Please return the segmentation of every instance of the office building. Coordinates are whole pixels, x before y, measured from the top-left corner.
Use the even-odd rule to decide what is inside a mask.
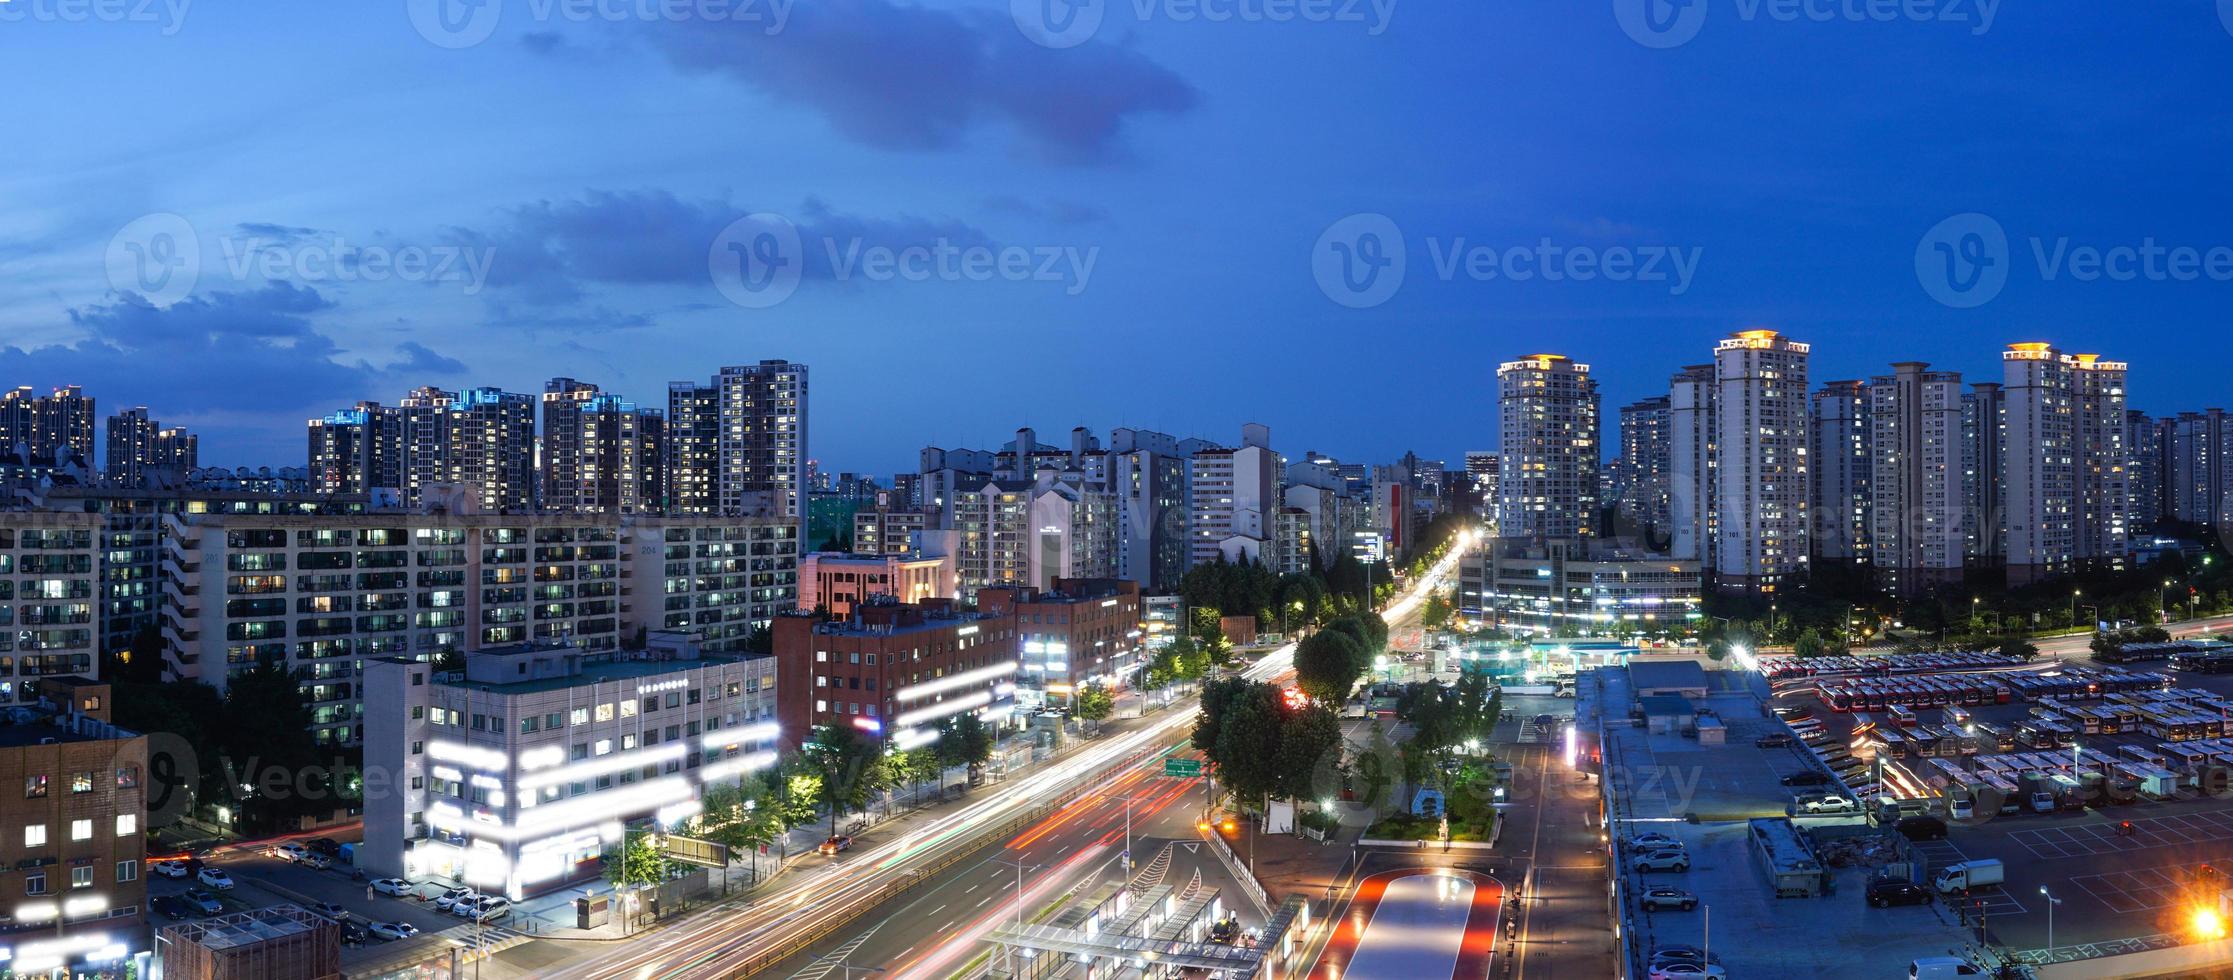
[[[1073,705],[1077,689],[1093,683],[1112,689],[1135,684],[1144,659],[1141,595],[1136,582],[1111,579],[1057,579],[1051,589],[1011,587],[987,589],[978,594],[979,611],[1008,620],[1015,632],[1022,667],[1016,678],[1019,707],[1027,710],[1045,705]]]
[[[1717,456],[1714,504],[1719,542],[1714,566],[1717,589],[1772,595],[1784,577],[1803,571],[1809,552],[1811,482],[1808,463],[1808,346],[1767,330],[1746,330],[1718,344],[1715,361]]]
[[[10,870],[9,927],[0,937],[0,954],[15,976],[44,976],[67,967],[73,976],[123,968],[120,961],[144,949],[147,899],[145,857],[157,848],[147,839],[147,739],[111,724],[109,686],[80,676],[45,677],[37,685],[37,707],[18,709],[22,719],[0,728],[0,780],[11,789],[0,797],[0,827],[6,827]]]
[[[1813,393],[1811,421],[1814,553],[1817,560],[1861,564],[1869,563],[1871,496],[1871,437],[1868,387],[1859,381],[1832,381]]]
[[[997,729],[1014,717],[1019,666],[1016,627],[1012,618],[959,610],[949,602],[936,601],[913,605],[882,602],[861,603],[847,619],[826,621],[804,613],[779,617],[774,624],[774,656],[781,679],[777,710],[786,743],[795,744],[821,724],[851,725],[904,751],[930,744],[946,719],[971,711]]]
[[[800,565],[797,610],[811,612],[818,609],[840,618],[849,616],[854,606],[872,598],[884,598],[908,605],[932,599],[954,599],[958,592],[953,556],[818,552],[806,555]]]
[[[654,632],[641,653],[591,652],[560,643],[496,646],[469,657],[457,673],[405,658],[371,658],[367,663],[366,772],[389,774],[383,785],[367,784],[360,866],[374,876],[447,877],[516,900],[602,877],[601,853],[618,845],[631,823],[668,827],[696,813],[705,785],[725,784],[775,762],[776,675],[773,657],[737,658],[704,653],[686,635]]]
[[[1588,366],[1554,354],[1540,354],[1499,365],[1498,376],[1500,454],[1497,518],[1498,535],[1508,538],[1568,538],[1592,536],[1598,531],[1599,395]]]
[[[1875,377],[1869,384],[1869,558],[1895,591],[1912,593],[1960,581],[1966,552],[1962,520],[1962,378],[1958,372],[1934,372],[1923,362],[1894,363],[1895,374]]]
[[[146,486],[153,474],[162,473],[175,480],[198,467],[198,438],[182,428],[164,426],[151,418],[146,407],[135,407],[110,417],[106,422],[105,478],[113,484],[130,487]]]

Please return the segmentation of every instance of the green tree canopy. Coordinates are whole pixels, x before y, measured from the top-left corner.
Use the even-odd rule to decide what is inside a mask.
[[[1344,701],[1363,673],[1360,663],[1365,661],[1359,643],[1348,633],[1335,629],[1326,629],[1310,635],[1298,644],[1294,658],[1298,686],[1314,700],[1335,705]]]
[[[1091,682],[1078,689],[1074,713],[1080,720],[1094,722],[1106,719],[1112,712],[1115,700],[1105,685],[1097,682]]]

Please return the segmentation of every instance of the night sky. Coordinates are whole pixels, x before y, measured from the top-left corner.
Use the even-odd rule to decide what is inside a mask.
[[[425,384],[538,392],[551,375],[574,376],[656,406],[668,382],[777,356],[814,366],[812,453],[830,470],[905,470],[923,444],[996,446],[1016,428],[1131,425],[1231,440],[1247,420],[1270,424],[1277,448],[1383,461],[1410,449],[1449,459],[1493,444],[1496,363],[1535,351],[1565,352],[1596,367],[1608,409],[1651,394],[1733,328],[1771,326],[1813,344],[1815,383],[1918,359],[1995,381],[2001,344],[2036,339],[2132,362],[2132,405],[2160,414],[2233,402],[2224,356],[2233,262],[2228,196],[2233,3],[1888,3],[1818,0],[1794,20],[1776,2],[1315,0],[894,3],[883,0],[662,6],[653,0],[428,0],[121,4],[110,17],[62,0],[13,0],[0,7],[0,131],[0,385],[84,384],[109,412],[136,403],[201,432],[204,464],[301,465],[304,419]],[[954,261],[883,267],[875,257],[943,243]],[[2133,248],[2136,263],[2093,276],[2084,249]],[[1872,10],[1931,10],[1933,20],[1867,20]]]

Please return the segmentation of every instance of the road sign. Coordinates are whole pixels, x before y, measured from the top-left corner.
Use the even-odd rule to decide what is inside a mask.
[[[1164,776],[1169,777],[1196,777],[1201,776],[1202,766],[1201,760],[1173,757],[1167,757],[1164,761]]]
[[[679,862],[713,868],[724,868],[728,862],[728,849],[724,844],[673,835],[663,837],[665,857]]]

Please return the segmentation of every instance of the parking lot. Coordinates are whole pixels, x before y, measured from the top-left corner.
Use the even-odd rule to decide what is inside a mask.
[[[2007,864],[2007,883],[1953,903],[1962,922],[1975,929],[1977,913],[1984,915],[1983,926],[1997,941],[2035,960],[2061,960],[2172,944],[2193,938],[2198,910],[2215,907],[2220,883],[2202,868],[2233,868],[2233,799],[2190,790],[2162,800],[2136,794],[2124,802],[2092,802],[2082,809],[2006,814],[1987,812],[1953,822],[1948,840],[1917,845],[1934,868],[1959,860],[1996,858]],[[2111,735],[2079,735],[2074,756],[2082,767],[2100,765],[2087,759],[2117,759],[2122,745],[2159,752],[2164,740],[2146,733],[2121,731]],[[2175,687],[2233,696],[2233,676],[2177,671],[2162,663],[2117,664],[2123,671],[2164,673]],[[1973,706],[1966,709],[1977,722],[2010,727],[2032,716],[2035,703],[2016,698],[2010,704]],[[1778,699],[1778,706],[1806,704],[1842,744],[1857,716],[1829,712],[1820,700],[1802,693]],[[1947,724],[1943,708],[1918,708],[1918,718],[1928,727]],[[2054,914],[2051,950],[2048,923],[2050,905]]]

